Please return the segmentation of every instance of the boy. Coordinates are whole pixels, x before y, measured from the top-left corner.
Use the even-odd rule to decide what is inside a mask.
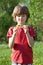
[[[30,16],[30,14],[27,7],[23,5],[17,5],[14,9],[12,15],[13,16],[13,20],[17,22],[17,25],[15,26],[10,27],[8,31],[7,36],[9,40],[9,46],[12,50],[11,61],[12,59],[12,65],[32,65],[33,61],[33,53],[32,48],[34,44],[34,39],[35,35],[34,30],[33,28],[25,25],[25,24]]]

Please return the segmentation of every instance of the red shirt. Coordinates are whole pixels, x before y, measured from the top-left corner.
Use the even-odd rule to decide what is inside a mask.
[[[14,40],[14,44],[15,44],[13,48],[12,47],[12,51],[11,58],[12,62],[22,63],[25,64],[29,64],[33,63],[33,53],[32,49],[28,44],[28,43],[25,32],[24,32],[23,28],[19,28],[16,34],[16,36]],[[34,37],[35,36],[34,29],[30,27],[28,27],[28,31],[31,37]],[[11,37],[13,33],[13,28],[15,27],[10,27],[8,31],[7,36],[9,39]]]

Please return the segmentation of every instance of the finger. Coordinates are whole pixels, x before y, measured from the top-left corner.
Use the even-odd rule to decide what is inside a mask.
[[[17,30],[16,26],[13,30],[13,32],[17,31]]]
[[[26,25],[24,25],[24,29],[27,29],[29,27]]]

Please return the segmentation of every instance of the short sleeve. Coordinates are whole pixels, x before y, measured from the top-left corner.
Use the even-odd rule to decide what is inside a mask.
[[[32,27],[28,27],[28,31],[31,37],[35,38],[35,32],[33,28]]]
[[[10,27],[7,33],[7,38],[8,38],[12,37],[13,31],[13,27]]]

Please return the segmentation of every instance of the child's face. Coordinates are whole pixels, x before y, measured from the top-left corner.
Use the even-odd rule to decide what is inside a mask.
[[[24,14],[16,16],[16,19],[17,23],[22,25],[25,24],[27,18],[26,14]]]

